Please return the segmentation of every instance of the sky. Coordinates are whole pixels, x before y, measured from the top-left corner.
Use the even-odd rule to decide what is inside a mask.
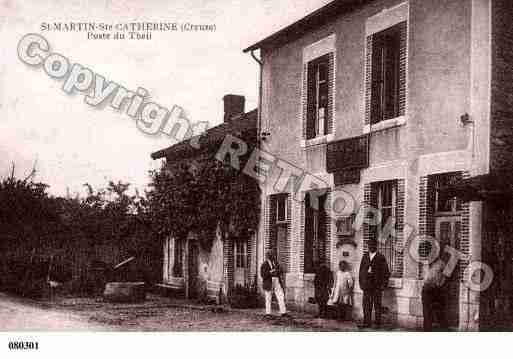
[[[256,108],[258,101],[258,65],[243,49],[324,5],[331,0],[190,0],[186,1],[160,0],[34,0],[30,1],[0,0],[0,146],[0,179],[8,175],[14,162],[17,177],[25,177],[35,164],[37,171],[36,180],[50,185],[49,192],[54,195],[84,193],[83,183],[90,183],[96,188],[104,188],[109,180],[132,183],[132,188],[145,189],[149,181],[148,170],[160,167],[160,162],[151,160],[150,153],[172,145],[172,140],[164,135],[157,136],[144,134],[127,114],[110,108],[96,108],[85,104],[83,93],[67,94],[62,90],[63,80],[53,79],[40,67],[33,68],[23,63],[17,56],[17,47],[21,38],[28,33],[41,34],[49,41],[51,52],[59,53],[69,59],[71,64],[78,63],[131,90],[142,87],[148,90],[152,100],[169,109],[176,105],[183,107],[192,122],[208,121],[211,127],[222,122],[223,114],[222,96],[229,93],[246,95],[246,111]],[[87,40],[87,32],[43,32],[41,26],[43,22],[49,23],[90,22],[115,24],[133,22],[169,22],[203,24],[215,24],[216,32],[152,32],[152,40]]]

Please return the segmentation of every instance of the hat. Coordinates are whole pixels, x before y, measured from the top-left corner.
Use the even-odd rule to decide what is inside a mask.
[[[372,245],[377,246],[378,243],[377,240],[373,238],[373,239],[368,240],[367,244],[369,245],[367,246]]]

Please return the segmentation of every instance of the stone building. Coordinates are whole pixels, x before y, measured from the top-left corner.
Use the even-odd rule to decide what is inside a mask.
[[[208,249],[201,245],[203,234],[192,231],[183,239],[173,238],[167,238],[163,244],[163,274],[161,287],[182,293],[186,298],[193,299],[206,296],[212,300],[225,299],[235,286],[249,287],[254,281],[256,273],[256,235],[247,231],[247,235],[228,236],[219,226]],[[237,136],[241,138],[256,138],[257,110],[244,113],[245,97],[236,95],[225,95],[224,99],[224,123],[209,129],[199,137],[199,147],[192,146],[190,140],[186,140],[170,147],[152,154],[153,159],[166,159],[166,164],[171,164],[185,161],[190,164],[207,158],[215,161],[214,156],[222,144],[226,136]]]
[[[449,282],[449,314],[452,326],[461,329],[476,329],[497,310],[490,298],[496,295],[469,289],[465,282],[465,267],[476,261],[501,262],[501,276],[500,283],[506,283],[511,276],[511,257],[507,235],[503,235],[498,250],[490,229],[498,213],[509,213],[510,182],[497,180],[502,174],[512,172],[512,152],[513,56],[513,3],[505,0],[338,0],[331,3],[247,48],[261,65],[259,130],[262,137],[262,150],[274,159],[274,165],[287,163],[291,181],[283,181],[284,167],[270,173],[263,186],[261,225],[259,236],[259,259],[268,248],[275,249],[286,274],[286,297],[289,305],[308,310],[313,296],[313,263],[318,260],[328,262],[334,271],[342,258],[351,262],[356,278],[360,260],[369,238],[381,238],[379,249],[386,256],[392,275],[384,295],[384,305],[393,321],[405,326],[420,327],[422,322],[421,294],[423,266],[419,261],[418,235],[429,235],[463,254]],[[366,219],[360,227],[359,213],[366,207],[378,209],[383,219],[377,225]],[[361,291],[356,284],[354,315],[361,316]],[[300,183],[308,176],[315,178],[314,193]],[[497,285],[508,303],[511,292],[507,285]],[[508,233],[510,222],[501,224],[501,233]],[[341,199],[354,205],[335,208]]]

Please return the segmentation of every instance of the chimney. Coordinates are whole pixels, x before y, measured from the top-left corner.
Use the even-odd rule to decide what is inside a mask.
[[[228,94],[223,97],[224,107],[224,122],[228,121],[234,117],[245,113],[245,97],[238,95]]]

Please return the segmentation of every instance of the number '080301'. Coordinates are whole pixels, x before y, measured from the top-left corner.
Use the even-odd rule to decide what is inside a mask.
[[[10,341],[8,345],[9,349],[12,350],[38,350],[39,346],[38,342],[28,341]]]

